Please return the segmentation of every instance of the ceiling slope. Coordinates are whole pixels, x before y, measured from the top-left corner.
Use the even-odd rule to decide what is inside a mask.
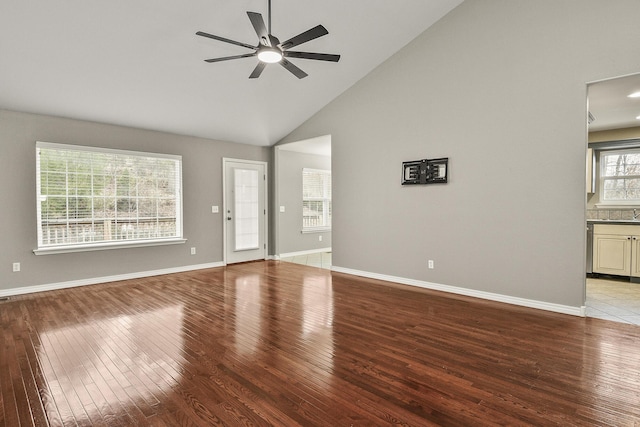
[[[248,53],[244,48],[197,36],[195,31],[204,31],[257,46],[257,38],[246,11],[267,14],[267,0],[197,0],[186,2],[163,0],[140,0],[133,2],[86,0],[0,0],[0,108],[79,119],[264,146],[271,145],[286,135],[459,4],[462,0],[272,0],[272,31],[284,40],[322,23],[330,33],[304,45],[305,51],[338,53],[342,56],[339,63],[290,59],[310,76],[300,80],[278,65],[268,65],[259,79],[248,79],[258,59],[252,58],[209,64],[204,59]]]

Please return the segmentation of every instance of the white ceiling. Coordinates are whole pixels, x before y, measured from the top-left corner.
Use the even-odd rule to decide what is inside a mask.
[[[272,33],[282,41],[322,23],[330,34],[299,46],[295,50],[342,54],[340,63],[295,59],[291,61],[310,75],[301,81],[277,64],[268,66],[258,80],[247,79],[258,59],[252,58],[209,64],[204,59],[247,53],[248,49],[194,35],[196,31],[202,31],[257,46],[257,37],[245,11],[262,12],[266,22],[267,0],[144,0],[128,1],[84,0],[0,0],[0,108],[101,122],[264,146],[274,144],[463,1],[460,0],[272,0]]]
[[[636,74],[627,76],[590,84],[588,90],[589,110],[595,119],[589,126],[589,131],[596,131],[640,126],[640,120],[636,119],[640,114],[640,98],[628,98],[629,94],[640,91],[640,74]]]
[[[331,157],[331,135],[325,135],[300,141],[279,145],[278,144],[277,148],[284,151],[290,151],[302,153]]]

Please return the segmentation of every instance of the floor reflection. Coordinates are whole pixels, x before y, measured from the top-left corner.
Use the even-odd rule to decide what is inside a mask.
[[[91,423],[102,418],[117,417],[118,413],[125,410],[122,406],[123,397],[128,396],[139,408],[150,407],[157,403],[157,392],[166,392],[179,383],[181,376],[181,365],[185,362],[182,355],[184,342],[182,333],[183,319],[183,305],[175,305],[134,315],[125,315],[95,320],[73,326],[52,329],[38,334],[41,345],[38,349],[38,357],[41,362],[43,373],[63,422],[82,422]]]
[[[235,340],[236,350],[240,353],[246,355],[250,355],[255,353],[260,340],[262,303],[261,298],[261,287],[260,276],[256,274],[240,276],[235,279],[235,314]]]
[[[333,323],[333,292],[330,276],[313,276],[304,278],[302,299],[303,311],[303,325],[302,330],[303,334],[303,338],[308,338],[314,334],[326,336],[330,329]]]
[[[640,397],[639,393],[630,391],[639,385],[640,377],[637,368],[640,364],[640,352],[628,351],[626,343],[621,342],[621,338],[617,333],[602,334],[596,346],[583,345],[583,364],[580,368],[582,374],[581,379],[590,393],[586,394],[585,399],[589,404],[606,401],[615,395],[617,405],[621,407],[637,407]],[[631,343],[631,339],[626,339],[627,343]],[[620,390],[627,391],[621,393]]]
[[[284,294],[281,286],[265,283],[259,274],[245,274],[233,278],[234,288],[226,290],[227,298],[233,298],[233,312],[226,313],[227,323],[234,338],[234,350],[245,359],[243,363],[261,361],[273,366],[290,366],[289,354],[301,355],[309,364],[303,372],[298,372],[299,376],[325,388],[328,385],[326,379],[333,372],[333,328],[334,306],[331,276],[326,274],[300,277],[298,285],[289,287]],[[315,365],[318,369],[311,372],[307,367]],[[296,370],[290,367],[292,374]]]
[[[311,365],[315,367],[314,374],[311,378],[315,384],[327,389],[333,384],[334,362],[334,332],[333,328],[334,314],[334,297],[331,276],[313,276],[304,278],[302,290],[302,340],[308,348],[309,360]]]

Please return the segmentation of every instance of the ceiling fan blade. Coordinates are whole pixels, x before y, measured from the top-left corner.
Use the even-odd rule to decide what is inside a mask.
[[[308,74],[303,71],[299,68],[287,60],[283,58],[280,62],[281,65],[293,74],[300,79],[301,79],[308,76]]]
[[[319,25],[298,35],[280,44],[283,50],[289,49],[296,46],[317,38],[328,34],[326,28],[321,25]]]
[[[267,64],[263,62],[259,61],[255,68],[249,77],[250,79],[254,79],[259,77],[266,66]]]
[[[262,15],[258,13],[252,12],[246,12],[255,30],[262,45],[263,44],[271,47],[271,44],[268,32],[265,25]]]
[[[254,46],[222,37],[199,31],[195,33],[197,35],[210,38],[216,40],[232,44],[250,49],[254,50],[258,49]]]
[[[211,63],[224,61],[243,58],[255,56],[258,54],[255,52],[251,53],[240,55],[231,56],[218,58],[208,59],[205,60],[205,62]]]
[[[317,60],[334,62],[338,62],[340,58],[340,55],[333,54],[315,53],[306,52],[290,51],[284,51],[283,54],[287,57],[305,59]]]

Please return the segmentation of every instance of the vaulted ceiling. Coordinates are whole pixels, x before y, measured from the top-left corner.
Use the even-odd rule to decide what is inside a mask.
[[[257,46],[257,36],[245,12],[252,11],[267,15],[267,0],[194,0],[186,2],[171,0],[106,1],[100,0],[0,0],[0,108],[59,116],[257,145],[273,145],[458,5],[463,0],[272,0],[272,33],[282,41],[322,23],[330,34],[300,45],[296,50],[341,54],[339,63],[297,59],[290,60],[310,75],[300,80],[278,64],[268,65],[259,79],[248,79],[257,62],[256,57],[206,64],[205,59],[248,53],[246,48],[194,35],[202,31]]]

